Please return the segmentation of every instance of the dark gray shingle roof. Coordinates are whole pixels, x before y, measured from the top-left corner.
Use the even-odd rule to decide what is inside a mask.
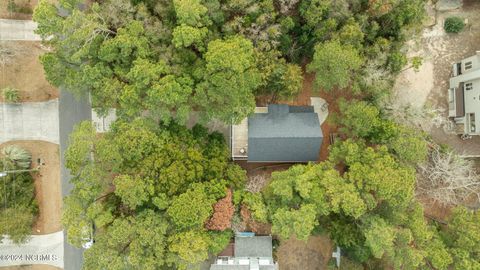
[[[299,162],[314,161],[318,159],[319,152],[323,137],[318,117],[311,106],[292,106],[276,104],[268,106],[268,113],[258,113],[248,118],[248,161],[286,161]]]
[[[272,257],[272,240],[271,236],[261,236],[245,237],[237,236],[235,238],[235,242],[234,257]]]

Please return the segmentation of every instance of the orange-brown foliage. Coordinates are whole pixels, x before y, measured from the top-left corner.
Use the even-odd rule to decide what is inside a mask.
[[[218,201],[214,206],[214,212],[211,218],[206,223],[205,227],[209,230],[215,230],[222,231],[226,229],[231,227],[231,221],[234,214],[234,206],[232,202],[232,192],[229,188],[226,197]]]

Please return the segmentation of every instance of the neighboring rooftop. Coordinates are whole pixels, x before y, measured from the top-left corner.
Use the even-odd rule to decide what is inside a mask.
[[[234,249],[234,256],[220,256],[216,259],[215,263],[211,265],[210,270],[278,270],[278,265],[273,261],[272,252],[272,240],[271,236],[241,236],[237,235],[235,238]]]
[[[449,104],[449,117],[453,118],[457,126],[461,126],[463,130],[459,130],[458,134],[471,135],[480,135],[480,50],[475,55],[467,58],[457,63],[453,64],[453,75],[450,79],[450,86],[448,98]]]
[[[234,256],[237,257],[272,257],[272,236],[256,236],[252,237],[235,237]]]

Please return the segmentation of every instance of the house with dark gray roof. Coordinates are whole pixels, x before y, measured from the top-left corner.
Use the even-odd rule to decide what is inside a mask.
[[[239,234],[235,238],[233,254],[228,254],[228,256],[219,256],[211,266],[209,270],[278,270],[278,264],[274,262],[272,252],[272,240],[271,236],[254,236],[256,235],[247,236]]]
[[[319,157],[320,148],[323,141],[323,134],[320,125],[319,116],[313,106],[293,106],[282,104],[272,104],[267,107],[258,107],[253,115],[245,119],[238,125],[232,126],[231,133],[231,142],[232,158],[235,160],[246,160],[249,162],[302,162],[317,161]]]

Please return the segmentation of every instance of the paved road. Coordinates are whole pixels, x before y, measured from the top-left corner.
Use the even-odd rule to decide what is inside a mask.
[[[0,128],[0,143],[15,140],[40,140],[58,144],[59,142],[59,117],[58,112],[59,104],[58,99],[42,102],[32,102],[17,104],[2,104],[0,110]]]
[[[34,34],[34,30],[37,28],[37,24],[30,20],[14,20],[0,19],[0,40],[20,40],[37,41],[41,40],[40,36]]]
[[[92,120],[91,108],[87,98],[77,99],[71,94],[61,89],[59,103],[57,100],[56,105],[55,114],[43,119],[47,120],[47,125],[57,125],[46,128],[44,130],[56,131],[57,139],[56,143],[60,143],[61,165],[62,197],[67,196],[72,188],[72,186],[69,181],[71,176],[65,166],[64,153],[68,145],[69,134],[72,132],[74,125],[84,120]],[[33,33],[37,26],[33,21],[25,21],[0,19],[0,40],[25,40],[34,41],[41,40],[39,36]],[[75,248],[66,242],[66,236],[63,232],[59,232],[65,237],[62,238],[63,246],[63,266],[65,270],[77,270],[81,269],[83,260],[83,250]],[[27,109],[27,122],[22,118],[17,118],[21,120],[22,126],[20,130],[33,130],[33,127],[29,127],[24,124],[35,124],[38,119],[30,119],[31,114]],[[13,119],[10,117],[20,117],[18,116],[9,114],[10,105],[5,105],[7,112],[2,114],[0,121],[4,123],[6,119]],[[18,124],[11,121],[7,124],[18,128]],[[2,126],[2,130],[10,130],[7,128]],[[43,111],[38,114],[43,116]],[[22,108],[22,116],[25,115]],[[0,133],[0,140],[2,138]]]
[[[62,231],[61,231],[55,233],[43,235],[37,235],[31,236],[31,239],[27,243],[20,245],[14,244],[8,237],[4,239],[0,245],[0,267],[20,265],[43,264],[51,265],[57,267],[62,268],[64,263],[63,259],[64,248],[63,250],[64,236]]]
[[[84,98],[77,100],[72,94],[61,89],[60,94],[59,114],[60,142],[61,164],[62,196],[67,196],[72,188],[71,184],[69,181],[71,177],[70,173],[65,167],[64,153],[68,145],[69,134],[72,132],[74,125],[84,120],[91,120],[91,108],[87,98]],[[77,270],[81,269],[83,260],[83,250],[74,247],[70,245],[65,240],[64,245],[64,270]]]

